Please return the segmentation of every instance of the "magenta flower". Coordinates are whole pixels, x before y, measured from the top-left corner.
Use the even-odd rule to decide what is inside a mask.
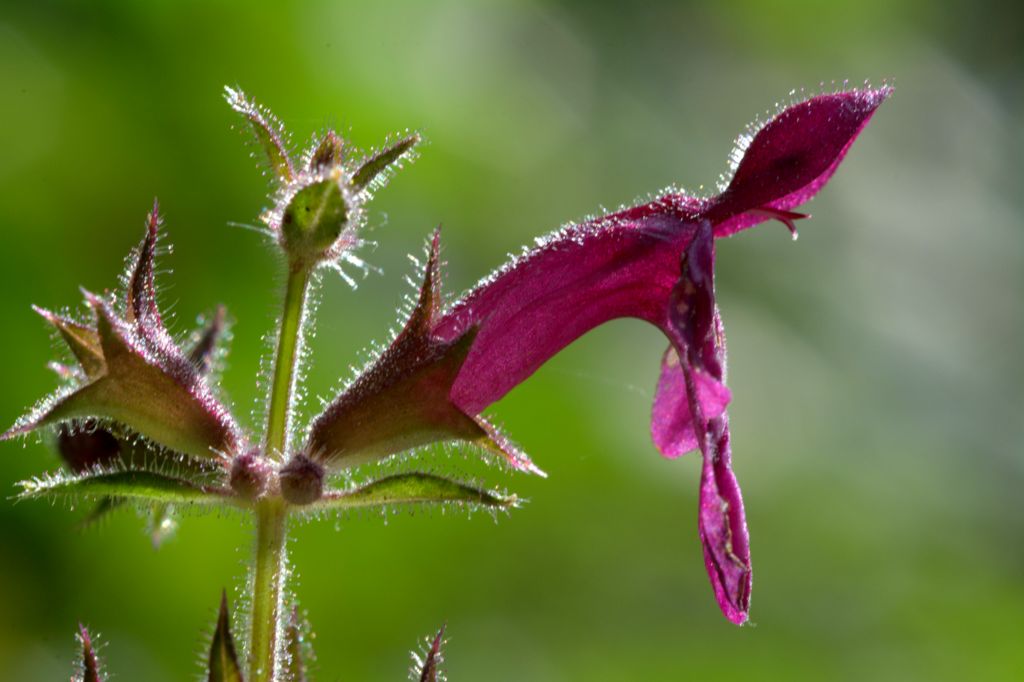
[[[728,619],[740,625],[748,620],[751,579],[749,544],[741,494],[730,464],[724,334],[714,295],[714,241],[769,219],[781,220],[795,233],[794,220],[809,217],[792,211],[822,189],[863,127],[891,91],[886,87],[817,96],[787,108],[747,139],[729,185],[717,196],[702,199],[671,192],[651,202],[550,234],[539,246],[492,275],[444,312],[441,308],[437,233],[433,239],[419,302],[401,333],[370,367],[313,422],[301,456],[333,468],[348,467],[442,439],[476,442],[521,470],[541,472],[480,414],[562,349],[597,325],[618,318],[637,318],[658,327],[668,339],[652,412],[651,434],[658,449],[670,458],[698,448],[703,455],[698,524],[707,569],[719,604]]]

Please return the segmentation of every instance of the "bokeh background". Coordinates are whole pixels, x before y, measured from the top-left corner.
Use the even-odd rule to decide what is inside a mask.
[[[298,145],[331,124],[365,149],[397,130],[420,129],[430,143],[372,204],[370,262],[383,270],[351,290],[335,277],[325,280],[310,373],[310,395],[326,395],[391,324],[429,230],[444,223],[449,292],[460,292],[536,236],[593,212],[635,201],[671,183],[710,192],[742,127],[795,97],[867,79],[897,87],[828,188],[814,201],[795,245],[780,225],[768,225],[719,244],[719,298],[729,334],[735,464],[747,500],[755,573],[751,628],[735,629],[720,616],[707,583],[696,533],[698,458],[664,460],[649,442],[647,419],[664,339],[639,322],[610,323],[572,346],[491,410],[551,478],[533,479],[445,455],[407,465],[476,473],[531,500],[509,517],[418,512],[388,518],[352,517],[301,526],[293,535],[298,594],[315,628],[319,680],[404,680],[409,649],[446,621],[451,680],[1003,680],[1024,670],[1024,391],[1024,227],[1022,20],[1004,3],[746,1],[717,3],[515,2],[55,2],[35,0],[0,7],[0,282],[3,368],[0,413],[6,426],[55,383],[45,367],[56,346],[29,305],[78,305],[78,287],[112,287],[155,194],[161,198],[173,254],[163,257],[162,303],[176,312],[175,330],[186,332],[198,313],[223,301],[238,323],[223,388],[243,417],[256,405],[255,375],[280,294],[281,265],[260,236],[230,223],[255,223],[267,191],[220,92],[224,84],[241,85],[289,124]],[[237,596],[253,534],[240,516],[186,516],[176,537],[154,552],[135,513],[126,512],[85,533],[75,528],[83,509],[0,501],[0,678],[32,681],[68,679],[79,620],[102,634],[103,656],[118,680],[176,681],[196,678],[222,585]],[[58,464],[45,445],[32,440],[0,447],[0,491]]]

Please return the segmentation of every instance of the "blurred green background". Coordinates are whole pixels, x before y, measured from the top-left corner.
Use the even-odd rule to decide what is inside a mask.
[[[352,291],[334,276],[324,283],[309,383],[310,396],[327,395],[366,346],[385,339],[425,236],[443,222],[450,292],[462,291],[525,243],[569,220],[635,200],[672,183],[711,190],[743,125],[790,100],[791,89],[830,90],[834,81],[892,80],[897,88],[820,198],[795,245],[780,225],[768,225],[719,244],[719,300],[729,332],[735,464],[747,501],[755,574],[751,628],[735,629],[719,614],[704,572],[696,530],[698,459],[663,460],[650,444],[647,421],[663,338],[640,323],[616,322],[582,339],[491,410],[551,477],[544,481],[485,468],[485,479],[531,499],[509,518],[421,512],[306,524],[293,533],[298,594],[315,628],[320,680],[404,680],[409,648],[447,621],[451,680],[1018,680],[1024,660],[1024,408],[1024,235],[1022,231],[1024,22],[1002,3],[860,2],[689,3],[393,2],[34,2],[0,7],[0,208],[3,373],[0,412],[6,425],[55,384],[45,367],[56,346],[29,305],[78,305],[78,287],[112,287],[155,194],[161,199],[174,252],[163,258],[163,301],[184,333],[199,313],[223,301],[237,321],[224,389],[245,418],[257,403],[254,378],[280,295],[281,265],[260,236],[228,223],[255,223],[267,191],[220,90],[238,84],[282,117],[301,144],[330,124],[365,148],[406,127],[422,130],[430,142],[372,205],[369,261],[384,270]],[[253,534],[239,515],[185,517],[175,538],[154,552],[135,513],[122,513],[97,530],[76,530],[82,509],[0,501],[0,679],[67,680],[79,619],[102,634],[104,658],[119,680],[194,680],[222,585],[238,595]],[[0,447],[0,489],[58,465],[47,447],[32,440]],[[434,469],[480,472],[470,459],[440,457]]]

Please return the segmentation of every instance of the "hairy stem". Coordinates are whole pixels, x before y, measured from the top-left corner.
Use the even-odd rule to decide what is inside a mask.
[[[287,444],[292,408],[291,404],[296,371],[307,290],[310,274],[308,267],[290,267],[276,352],[272,389],[267,418],[265,449],[268,456],[284,456]]]
[[[250,681],[255,682],[273,682],[277,674],[277,649],[280,632],[283,587],[286,576],[285,556],[287,507],[282,499],[275,497],[262,500],[257,509],[256,565],[252,585],[252,615],[250,639]],[[272,389],[268,411],[264,448],[267,456],[284,458],[287,450],[294,396],[293,390],[301,341],[301,334],[310,270],[304,266],[292,266],[289,271],[276,351]]]
[[[285,563],[286,525],[287,512],[283,502],[278,499],[267,499],[260,503],[258,510],[255,572],[252,584],[252,616],[250,646],[250,678],[252,682],[272,682],[276,675],[276,654],[281,611],[282,591],[286,568]]]

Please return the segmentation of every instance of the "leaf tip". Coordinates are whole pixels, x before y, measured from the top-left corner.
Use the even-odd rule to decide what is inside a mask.
[[[243,678],[238,661],[230,627],[230,617],[226,590],[222,590],[217,622],[209,654],[208,669],[208,682],[243,682]]]
[[[81,675],[72,679],[84,682],[101,682],[101,678],[100,667],[92,639],[87,629],[83,624],[79,623],[76,635],[81,647]]]
[[[442,682],[445,678],[441,666],[444,662],[443,650],[444,638],[447,624],[443,624],[437,633],[432,639],[426,652],[422,658],[414,652],[413,655],[414,665],[411,671],[411,677],[414,682]]]

